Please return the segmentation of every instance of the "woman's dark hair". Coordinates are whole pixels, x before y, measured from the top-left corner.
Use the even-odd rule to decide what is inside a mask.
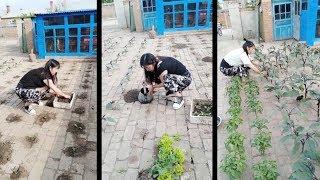
[[[248,48],[255,46],[253,42],[252,41],[248,41],[248,40],[244,38],[245,43],[244,43],[242,47],[243,49],[246,53],[248,56],[248,52],[247,48],[250,47]]]
[[[154,68],[155,68],[154,72],[151,72],[147,71],[144,69],[145,75],[146,80],[150,82],[155,82],[156,80],[155,74],[157,67],[158,59],[153,54],[149,53],[146,53],[142,55],[140,59],[140,66],[144,68],[144,67],[144,66],[154,64]]]
[[[57,78],[57,74],[52,75],[50,71],[50,68],[58,68],[58,69],[60,68],[60,64],[57,60],[53,59],[50,59],[45,65],[44,70],[44,74],[46,79],[49,80],[47,79],[52,79],[53,83],[56,84],[58,80]]]

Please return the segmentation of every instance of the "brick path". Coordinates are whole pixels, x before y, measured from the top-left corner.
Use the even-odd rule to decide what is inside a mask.
[[[56,113],[56,119],[46,122],[42,126],[35,124],[35,117],[28,115],[21,110],[23,103],[18,98],[13,91],[20,78],[30,69],[43,66],[45,62],[28,62],[27,54],[19,53],[16,42],[7,39],[5,43],[1,43],[0,52],[1,61],[0,72],[3,81],[0,82],[0,100],[7,100],[1,103],[0,108],[1,113],[0,123],[1,141],[10,140],[12,143],[13,154],[11,160],[7,163],[0,166],[2,170],[6,169],[10,164],[22,164],[26,169],[28,173],[28,177],[22,178],[31,180],[42,179],[56,179],[60,172],[66,170],[70,170],[72,174],[74,169],[78,169],[77,173],[73,175],[76,179],[92,179],[96,177],[96,151],[92,151],[85,158],[70,158],[65,156],[61,153],[63,148],[73,143],[70,134],[66,134],[66,128],[69,120],[74,120],[83,122],[87,127],[87,131],[84,137],[88,137],[89,140],[96,141],[96,81],[92,84],[92,88],[85,90],[89,93],[88,100],[83,102],[77,99],[75,107],[86,103],[86,114],[80,117],[77,116],[69,110],[57,109],[45,106],[39,106],[35,105],[34,107],[38,114],[45,111],[52,113]],[[73,60],[61,62],[61,68],[58,74],[59,86],[66,92],[74,91],[79,93],[79,87],[86,67],[92,63],[92,71],[88,72],[91,76],[91,80],[96,79],[96,63],[82,60],[73,62]],[[39,142],[30,148],[25,145],[24,136],[38,134]],[[8,123],[5,118],[11,113],[15,113],[22,116],[22,121]],[[0,171],[0,178],[7,178],[8,176],[4,171]]]
[[[211,55],[211,32],[181,33],[157,39],[149,39],[145,33],[131,33],[126,30],[107,29],[106,25],[103,29],[103,50],[104,54],[103,58],[102,85],[102,113],[105,117],[102,123],[103,134],[102,139],[102,171],[104,180],[125,179],[136,179],[139,171],[151,167],[156,157],[155,147],[160,137],[165,133],[172,135],[179,133],[182,138],[178,145],[186,151],[186,172],[182,179],[211,179],[212,175],[212,127],[209,125],[202,125],[190,124],[188,120],[189,116],[190,103],[192,98],[211,98],[212,92],[212,86],[211,77],[212,68],[211,63],[202,62],[201,58]],[[163,97],[163,92],[160,92],[150,104],[143,105],[138,102],[132,103],[125,103],[121,93],[133,89],[140,89],[143,78],[143,71],[139,65],[140,56],[145,52],[149,52],[158,55],[175,56],[184,63],[191,72],[193,76],[193,82],[184,94],[186,97],[185,107],[176,111],[172,109],[172,102],[166,107]],[[188,47],[181,49],[175,49],[171,47],[176,43],[182,43],[187,45]],[[112,101],[115,101],[114,109],[107,109],[106,105]],[[143,136],[144,132],[147,132],[144,139]],[[191,156],[193,160],[191,164]]]
[[[260,93],[259,98],[262,102],[264,111],[262,117],[266,117],[269,121],[269,129],[272,133],[272,138],[271,142],[272,146],[267,153],[267,157],[273,160],[276,160],[278,165],[280,175],[277,179],[288,179],[291,173],[291,166],[293,163],[289,156],[292,145],[288,144],[283,144],[280,140],[282,136],[281,133],[281,114],[274,108],[276,100],[272,93],[268,93],[264,91],[264,80],[260,84]],[[244,134],[246,138],[245,143],[246,150],[247,156],[247,163],[248,167],[245,172],[242,178],[245,179],[253,179],[253,175],[251,169],[252,165],[257,162],[260,158],[257,152],[254,148],[251,148],[251,140],[254,136],[255,132],[253,128],[252,130],[249,125],[253,117],[246,115],[244,112],[242,115],[245,122],[239,127],[239,131]],[[229,107],[228,98],[225,93],[225,88],[228,84],[229,78],[224,76],[218,69],[218,114],[226,121],[228,118],[227,111]],[[229,33],[224,33],[223,37],[219,37],[218,44],[218,54],[217,67],[219,67],[221,61],[224,55],[225,55],[230,51],[236,48],[242,47],[242,41],[234,40],[227,34]],[[225,128],[224,124],[227,122],[224,122],[218,129],[218,166],[220,166],[220,162],[223,158],[227,152],[225,148],[224,143],[228,135]],[[218,169],[218,180],[227,180],[228,176]],[[247,113],[247,109],[245,105],[245,98],[243,98],[243,110]],[[275,43],[265,43],[265,45],[276,45],[282,42],[277,42]]]

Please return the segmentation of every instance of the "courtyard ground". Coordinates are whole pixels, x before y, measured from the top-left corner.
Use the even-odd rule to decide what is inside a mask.
[[[185,150],[186,154],[186,161],[185,172],[181,179],[189,179],[208,180],[212,178],[212,155],[212,125],[199,125],[189,123],[189,119],[190,103],[193,98],[212,98],[212,62],[203,62],[201,58],[208,57],[212,57],[212,31],[190,32],[177,33],[150,40],[146,32],[140,33],[123,30],[108,25],[113,23],[104,23],[103,30],[102,50],[103,54],[102,69],[102,115],[104,116],[102,122],[102,176],[104,180],[127,179],[137,179],[139,172],[152,166],[156,157],[156,145],[159,139],[164,133],[168,133],[169,135],[180,134],[182,138],[178,146]],[[166,106],[163,96],[165,92],[163,91],[157,93],[154,100],[149,104],[140,104],[139,102],[127,103],[124,100],[124,93],[133,89],[140,89],[144,77],[143,70],[139,64],[141,54],[148,52],[158,55],[174,57],[181,61],[191,71],[193,80],[192,83],[184,92],[185,100],[185,106],[176,111],[172,109],[172,103]]]
[[[278,179],[283,180],[288,179],[291,173],[291,166],[293,162],[290,157],[290,151],[292,147],[292,144],[284,144],[279,140],[283,137],[281,131],[282,115],[275,107],[277,101],[272,92],[265,92],[264,87],[266,81],[261,79],[256,76],[256,80],[259,82],[260,92],[259,98],[263,104],[263,114],[260,116],[267,118],[269,122],[268,127],[272,134],[271,142],[272,146],[268,151],[266,156],[270,159],[277,161],[279,175]],[[227,153],[224,142],[228,136],[225,126],[228,116],[227,111],[229,107],[228,100],[225,89],[229,82],[230,78],[223,75],[219,70],[220,62],[225,55],[232,50],[242,47],[243,41],[235,40],[231,37],[231,30],[227,29],[223,31],[223,36],[218,38],[218,52],[217,65],[218,69],[217,73],[218,77],[218,116],[221,116],[224,121],[218,129],[218,161],[217,163],[219,167],[222,160]],[[253,164],[258,162],[261,158],[256,150],[251,147],[251,142],[256,132],[254,129],[249,126],[250,122],[253,118],[253,116],[248,114],[247,107],[243,105],[243,109],[242,118],[245,120],[238,130],[246,136],[245,145],[247,156],[247,164],[248,166],[242,178],[248,180],[253,179],[253,174],[251,169]],[[218,168],[218,180],[225,180],[229,179],[227,175]],[[268,43],[264,43],[265,46],[275,45],[276,46],[283,42],[279,42]],[[242,105],[245,104],[245,98],[242,96]],[[257,44],[259,43],[255,42],[253,43]]]
[[[31,69],[45,66],[45,61],[29,62],[27,54],[20,53],[16,41],[9,39],[0,39],[0,75],[2,80],[0,83],[0,113],[0,143],[10,142],[12,148],[6,148],[0,147],[2,155],[6,154],[8,158],[8,162],[0,164],[0,179],[9,179],[10,168],[20,164],[26,171],[21,174],[22,179],[36,180],[41,179],[46,180],[55,179],[63,173],[69,174],[75,179],[96,179],[96,151],[90,151],[83,156],[75,158],[66,156],[62,151],[67,147],[76,145],[71,133],[67,131],[67,127],[70,121],[77,121],[82,123],[86,126],[85,133],[80,136],[96,143],[96,117],[96,106],[97,102],[96,97],[96,60],[82,59],[62,59],[60,71],[58,73],[58,86],[65,92],[87,93],[87,98],[83,99],[77,98],[73,107],[71,110],[59,109],[46,106],[33,105],[37,113],[43,115],[43,120],[49,119],[51,114],[52,119],[42,124],[35,121],[40,116],[31,116],[22,111],[23,103],[13,91],[22,76]],[[33,146],[29,146],[25,139],[26,136],[32,136],[34,135],[38,136],[38,141]],[[9,114],[14,114],[20,116],[20,121],[8,122],[7,118]],[[74,108],[84,107],[84,113],[80,115],[73,112]],[[89,87],[83,88],[85,80]]]

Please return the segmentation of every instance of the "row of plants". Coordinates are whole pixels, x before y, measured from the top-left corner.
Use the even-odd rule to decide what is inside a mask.
[[[158,145],[158,151],[157,158],[154,165],[150,168],[149,173],[151,174],[151,178],[159,180],[168,180],[179,179],[179,177],[184,173],[185,154],[182,149],[174,146],[174,143],[180,140],[180,138],[178,135],[171,137],[167,134],[164,134],[160,139]]]
[[[228,111],[230,118],[226,125],[226,128],[228,132],[228,137],[225,143],[225,146],[228,152],[222,161],[220,168],[228,175],[230,179],[239,179],[245,170],[247,166],[246,161],[246,157],[244,145],[245,136],[236,130],[243,122],[241,115],[242,110],[241,103],[241,98],[240,94],[242,87],[242,83],[240,77],[235,76],[231,78],[230,84],[227,88],[227,94],[229,98],[229,103],[230,107]]]
[[[271,147],[271,133],[267,126],[268,122],[266,119],[260,117],[263,110],[262,103],[258,98],[259,92],[259,87],[256,81],[249,77],[246,81],[245,87],[245,91],[247,98],[247,103],[249,111],[250,112],[255,114],[254,120],[250,123],[251,128],[256,128],[257,132],[251,142],[251,146],[257,149],[262,157],[262,160],[254,164],[252,168],[255,180],[266,180],[264,179],[272,180],[276,180],[279,175],[276,162],[265,157],[265,153],[267,149]]]
[[[273,92],[278,101],[277,106],[281,112],[283,117],[283,122],[282,130],[283,138],[280,140],[284,143],[292,142],[291,156],[295,162],[292,165],[292,172],[289,179],[320,179],[316,172],[319,170],[320,154],[318,147],[318,143],[320,139],[319,127],[320,107],[319,74],[319,54],[319,49],[309,47],[305,44],[301,43],[293,42],[289,44],[285,42],[279,48],[273,47],[265,50],[263,46],[258,47],[256,51],[256,58],[261,62],[261,68],[265,74],[265,79],[270,83],[265,87],[267,91]],[[310,111],[314,110],[318,113],[316,118],[311,117]],[[313,120],[316,119],[312,124],[308,123]]]

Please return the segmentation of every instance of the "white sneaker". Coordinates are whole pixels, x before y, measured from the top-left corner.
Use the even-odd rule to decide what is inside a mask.
[[[179,109],[183,106],[184,102],[184,101],[182,97],[177,97],[175,102],[173,104],[173,109],[175,110]]]
[[[24,111],[30,115],[36,115],[36,111],[29,106],[27,110],[25,106],[24,108]]]

